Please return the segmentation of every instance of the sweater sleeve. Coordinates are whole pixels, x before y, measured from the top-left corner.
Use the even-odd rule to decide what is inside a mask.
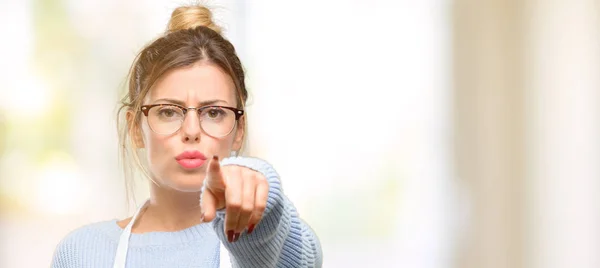
[[[279,176],[270,164],[263,160],[257,158],[241,157],[231,157],[223,159],[221,166],[232,165],[238,165],[252,169],[263,174],[269,183],[269,191],[266,209],[262,219],[256,226],[252,234],[242,233],[238,241],[233,243],[229,243],[224,232],[224,225],[225,210],[217,211],[217,216],[213,221],[213,227],[219,238],[228,250],[234,267],[288,267],[292,268],[303,267],[322,267],[322,252],[320,242],[314,231],[300,218],[294,206],[283,193]]]

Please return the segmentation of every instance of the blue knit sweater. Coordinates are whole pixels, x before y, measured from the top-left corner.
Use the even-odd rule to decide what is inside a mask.
[[[131,235],[127,260],[127,267],[135,268],[170,267],[219,267],[220,240],[228,250],[233,267],[294,267],[322,267],[322,253],[319,240],[310,227],[301,220],[293,205],[283,193],[278,175],[268,163],[257,158],[239,157],[224,158],[220,165],[238,165],[250,168],[263,174],[268,180],[270,187],[266,210],[263,218],[251,235],[243,233],[237,242],[229,243],[223,231],[224,211],[218,211],[217,216],[212,222],[200,224],[177,232],[153,232]],[[52,264],[52,268],[73,268],[90,267],[97,268],[112,267],[118,243],[122,230],[115,219],[91,224],[72,231],[57,245]]]

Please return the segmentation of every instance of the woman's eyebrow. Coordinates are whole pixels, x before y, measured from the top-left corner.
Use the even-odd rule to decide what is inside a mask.
[[[181,101],[181,100],[166,98],[162,98],[155,101],[153,102],[155,103],[162,102],[166,102],[176,104],[184,107],[186,106],[185,102]],[[213,105],[218,103],[222,103],[227,104],[227,102],[223,100],[217,99],[213,99],[215,100],[208,100],[197,103],[200,105],[198,107]]]

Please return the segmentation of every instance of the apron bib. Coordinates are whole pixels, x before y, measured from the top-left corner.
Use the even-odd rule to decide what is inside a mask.
[[[131,230],[140,212],[146,207],[150,200],[147,200],[144,204],[139,207],[133,216],[131,220],[122,232],[120,236],[114,263],[113,268],[126,268],[126,262],[128,249],[129,239],[131,235]],[[220,268],[231,268],[231,264],[228,252],[224,246],[222,242],[220,242]]]

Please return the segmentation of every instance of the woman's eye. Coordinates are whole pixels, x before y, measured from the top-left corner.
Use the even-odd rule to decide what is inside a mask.
[[[172,117],[175,113],[174,110],[170,109],[163,109],[162,111],[161,109],[161,114],[164,116],[168,117]]]
[[[211,118],[215,118],[220,115],[219,111],[215,110],[211,110],[209,111],[209,115]]]
[[[223,116],[224,115],[224,111],[221,109],[215,108],[211,108],[204,112],[205,116],[209,118],[210,119],[217,119]]]
[[[180,114],[182,114],[182,112],[175,108],[169,107],[163,107],[158,111],[158,115],[161,117],[165,118],[180,117]]]

